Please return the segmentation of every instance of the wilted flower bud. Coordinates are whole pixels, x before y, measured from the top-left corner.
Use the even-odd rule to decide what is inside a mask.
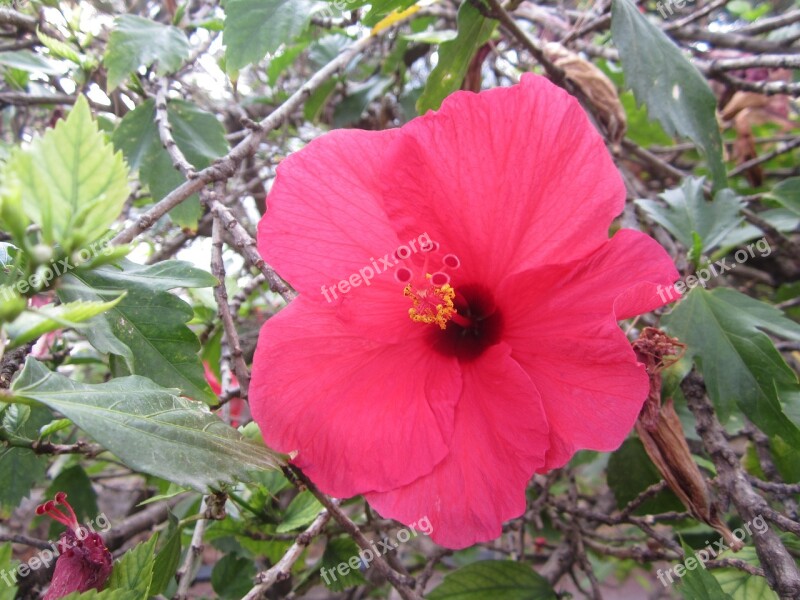
[[[103,540],[99,534],[80,525],[73,509],[66,501],[66,493],[58,492],[54,501],[49,501],[37,507],[36,512],[39,516],[45,514],[68,527],[67,531],[62,534],[58,543],[59,554],[50,586],[42,600],[56,600],[75,592],[83,592],[93,589],[100,590],[110,575],[112,568],[112,557]],[[60,505],[66,508],[66,514],[56,507]]]

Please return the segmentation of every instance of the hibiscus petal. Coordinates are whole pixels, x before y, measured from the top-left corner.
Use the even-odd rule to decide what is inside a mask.
[[[525,369],[541,394],[550,428],[552,446],[544,470],[561,467],[578,449],[615,450],[630,432],[648,392],[648,377],[642,364],[638,363],[628,340],[615,321],[622,315],[638,314],[666,303],[658,296],[658,285],[667,287],[678,275],[668,255],[654,240],[638,232],[623,229],[586,260],[536,269],[511,277],[501,286],[498,297],[505,300],[502,308],[506,325],[503,339],[513,347],[512,355]]]
[[[260,221],[258,231],[258,245],[261,256],[298,291],[307,293],[317,301],[325,301],[321,292],[321,286],[332,286],[365,268],[381,267],[380,258],[391,254],[401,244],[380,203],[380,169],[389,159],[391,145],[399,130],[380,131],[336,130],[314,140],[303,149],[284,160],[278,167],[276,179],[267,198],[268,216]]]
[[[427,517],[431,524],[433,540],[444,546],[457,549],[495,538],[502,532],[502,523],[523,513],[526,506],[525,488],[534,471],[542,466],[548,446],[548,428],[542,409],[538,392],[527,375],[509,355],[510,349],[506,344],[498,344],[485,352],[478,360],[462,365],[463,391],[456,410],[455,427],[450,445],[450,453],[432,472],[401,488],[383,493],[375,492],[365,494],[365,498],[382,516],[410,524]]]
[[[416,337],[409,335],[402,344],[389,344],[367,340],[356,335],[331,310],[301,296],[262,327],[257,348],[250,390],[251,409],[268,446],[282,452],[298,452],[294,462],[327,493],[340,497],[347,497],[371,490],[386,490],[401,486],[427,473],[446,456],[452,431],[455,405],[462,386],[459,366],[455,358],[433,355],[424,340],[422,327]]]
[[[438,112],[427,114],[402,127],[397,153],[404,159],[386,170],[384,178],[384,202],[395,227],[406,236],[415,234],[422,223],[432,238],[440,243],[444,251],[457,254],[470,279],[492,286],[503,276],[545,264],[565,262],[592,252],[607,239],[610,223],[623,208],[625,187],[602,140],[575,99],[543,77],[528,75],[516,86],[495,89],[480,93],[457,92],[446,99]]]

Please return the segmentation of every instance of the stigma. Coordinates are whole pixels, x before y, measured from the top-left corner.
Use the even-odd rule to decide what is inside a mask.
[[[409,317],[414,322],[438,325],[443,331],[446,327],[447,323],[457,314],[454,305],[455,291],[448,281],[443,282],[439,281],[437,286],[437,279],[434,275],[426,274],[426,285],[416,287],[410,283],[405,286],[403,294],[411,300],[413,305],[409,310]]]

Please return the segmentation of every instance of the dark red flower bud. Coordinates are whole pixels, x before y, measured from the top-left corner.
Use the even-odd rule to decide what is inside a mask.
[[[110,575],[112,568],[112,557],[103,540],[99,534],[80,525],[73,509],[66,500],[67,496],[64,492],[58,492],[53,500],[44,503],[36,508],[36,515],[47,515],[69,528],[61,536],[58,543],[59,553],[50,587],[42,600],[56,600],[75,592],[83,592],[93,589],[100,590]],[[57,506],[62,506],[66,509],[63,513]]]

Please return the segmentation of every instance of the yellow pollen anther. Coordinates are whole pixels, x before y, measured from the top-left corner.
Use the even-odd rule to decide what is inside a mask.
[[[421,290],[415,290],[410,283],[404,289],[404,295],[412,300],[413,307],[409,309],[409,316],[413,322],[432,324],[437,324],[441,329],[445,329],[448,322],[456,312],[454,304],[455,291],[448,282],[440,286],[431,286]],[[432,275],[425,276],[430,279]]]

